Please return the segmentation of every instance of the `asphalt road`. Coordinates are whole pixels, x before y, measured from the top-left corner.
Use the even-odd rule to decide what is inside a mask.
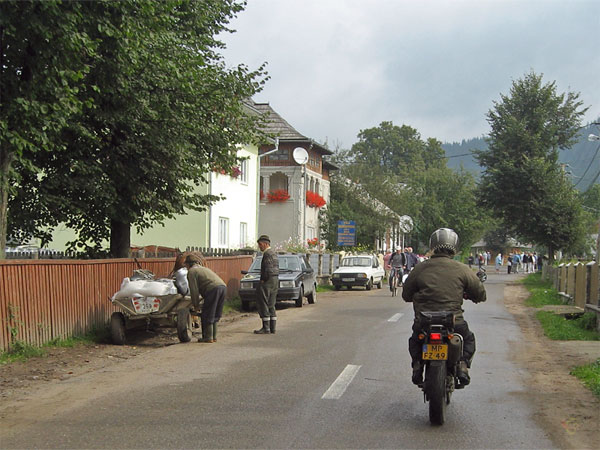
[[[478,350],[471,371],[472,385],[453,395],[445,426],[430,426],[422,392],[410,383],[410,360],[407,350],[413,308],[384,289],[344,291],[319,295],[316,304],[280,309],[277,335],[252,335],[252,330],[260,325],[257,317],[243,319],[225,327],[217,344],[190,343],[166,347],[65,383],[64,388],[40,396],[37,403],[0,443],[1,448],[441,448],[528,448],[557,448],[532,418],[532,408],[520,394],[527,392],[520,369],[510,361],[511,343],[520,338],[520,331],[502,304],[503,283],[513,277],[490,275],[486,284],[488,303],[465,306],[466,317],[477,337]]]

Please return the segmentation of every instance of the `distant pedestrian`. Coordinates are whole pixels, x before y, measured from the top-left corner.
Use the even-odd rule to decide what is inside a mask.
[[[502,265],[502,254],[500,253],[498,253],[497,258],[496,256],[495,263],[496,273],[500,273],[500,268]]]
[[[472,266],[474,262],[474,257],[472,253],[471,253],[468,258],[468,262],[469,268],[472,268]]]
[[[261,272],[256,302],[259,315],[262,321],[262,328],[254,331],[255,334],[274,334],[276,331],[276,310],[275,306],[276,302],[279,284],[279,266],[277,254],[270,246],[270,238],[266,235],[261,235],[257,242],[262,253]]]

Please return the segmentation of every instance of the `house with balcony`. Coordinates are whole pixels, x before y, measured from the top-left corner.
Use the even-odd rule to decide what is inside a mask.
[[[270,235],[272,245],[276,247],[284,242],[303,243],[319,241],[321,226],[319,216],[320,208],[326,208],[330,198],[330,173],[338,168],[323,158],[334,153],[329,149],[297,131],[267,103],[254,103],[253,107],[265,116],[265,127],[264,131],[275,138],[275,142],[264,144],[259,147],[260,187],[259,217],[258,234]],[[294,159],[294,151],[299,148],[304,149],[308,157],[304,165]]]

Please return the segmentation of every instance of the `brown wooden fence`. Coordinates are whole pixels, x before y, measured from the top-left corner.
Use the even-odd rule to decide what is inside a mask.
[[[120,287],[123,278],[129,277],[138,266],[134,259],[110,259],[106,260],[0,260],[0,350],[8,350],[15,340],[35,345],[40,345],[53,339],[82,334],[94,328],[104,326],[115,309],[109,299]],[[217,273],[228,285],[227,298],[237,295],[242,270],[248,269],[252,260],[252,255],[206,258],[206,265]],[[173,267],[175,258],[147,258],[137,260],[142,268],[150,270],[158,277],[166,277]]]

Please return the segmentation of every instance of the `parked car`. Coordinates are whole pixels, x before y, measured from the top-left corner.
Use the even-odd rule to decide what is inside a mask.
[[[280,254],[278,257],[280,274],[279,275],[279,285],[277,301],[283,301],[290,300],[295,301],[296,307],[302,307],[303,303],[303,298],[306,297],[309,304],[315,304],[317,295],[317,288],[316,273],[307,260],[302,255],[292,254]],[[257,289],[260,279],[260,271],[262,255],[258,255],[254,260],[248,271],[242,271],[243,277],[241,281],[239,293],[242,303],[242,309],[248,312],[251,303],[256,301]]]
[[[344,286],[350,289],[354,286],[364,286],[367,290],[371,290],[373,286],[382,287],[385,272],[376,255],[367,254],[363,255],[357,255],[345,256],[342,260],[338,269],[336,269],[332,275],[332,282],[336,290],[340,290]]]

